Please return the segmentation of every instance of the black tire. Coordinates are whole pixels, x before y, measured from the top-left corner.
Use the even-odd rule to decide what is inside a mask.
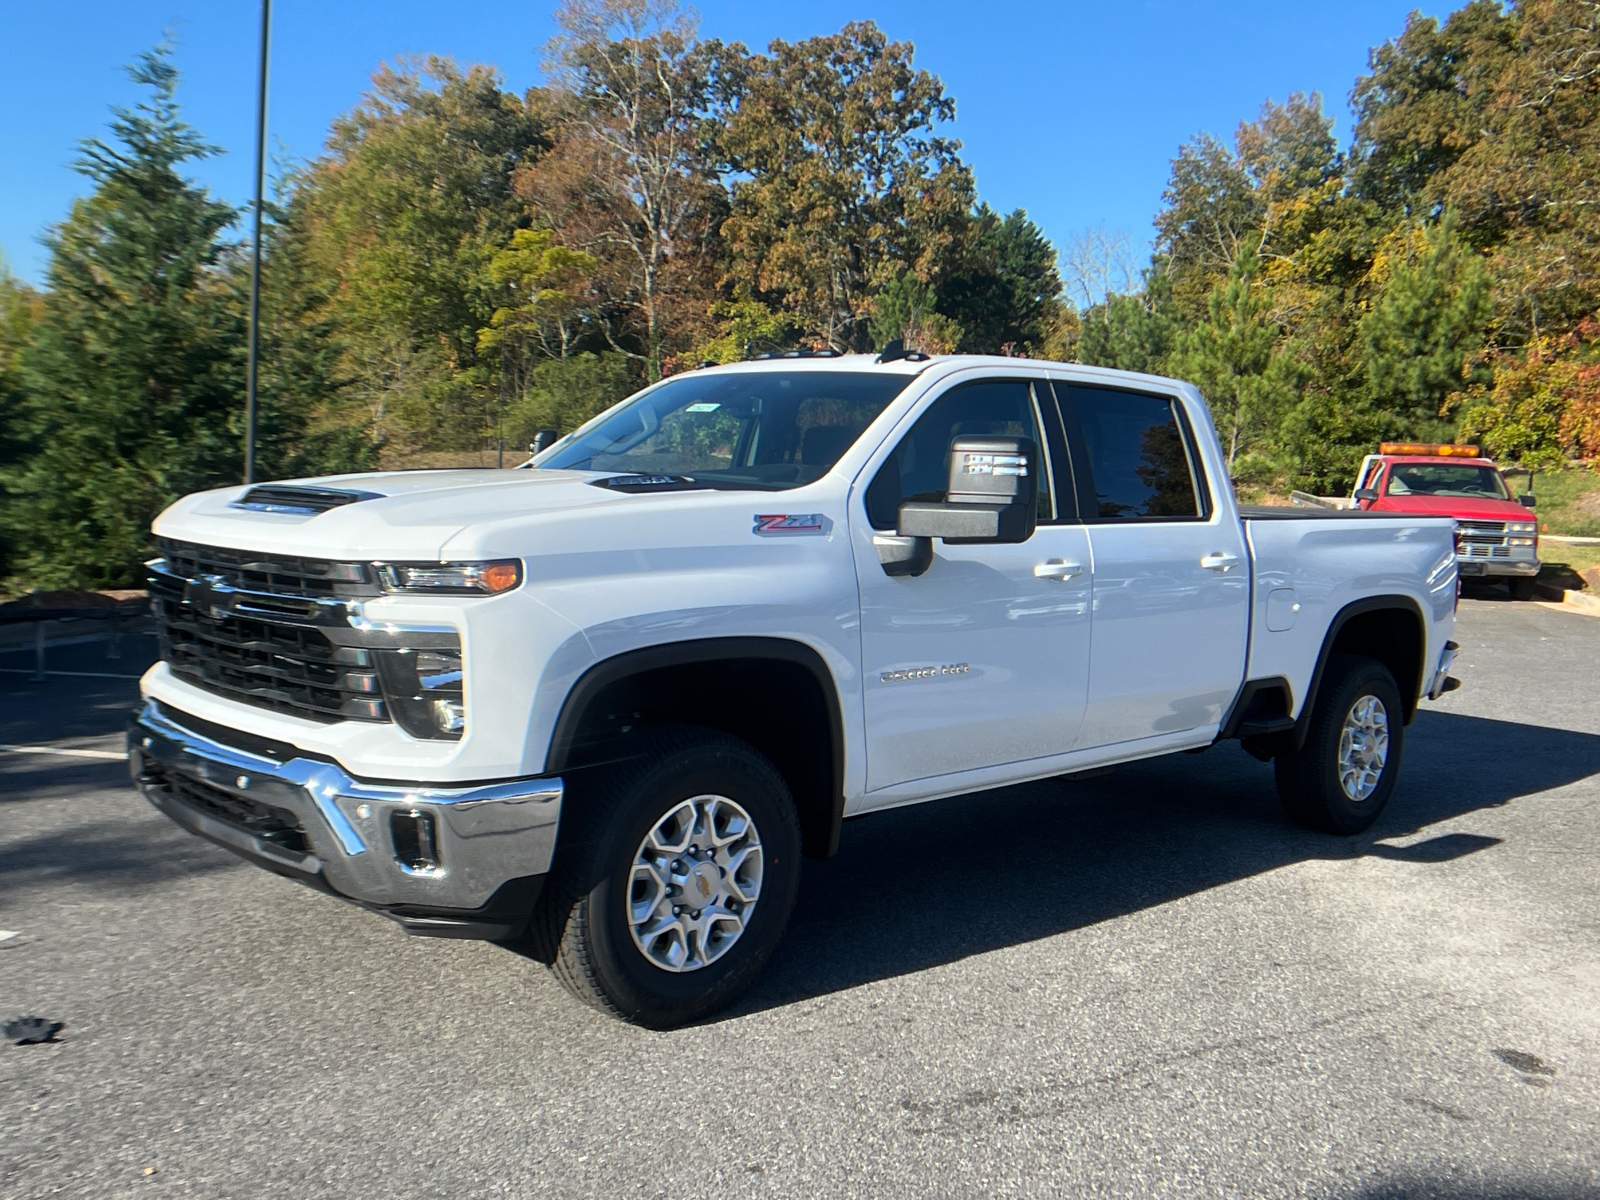
[[[1509,582],[1510,593],[1513,600],[1523,602],[1535,600],[1537,596],[1537,581],[1531,578],[1526,579],[1514,579]]]
[[[675,726],[646,730],[632,740],[623,763],[597,771],[569,791],[556,867],[533,923],[532,937],[547,944],[552,971],[576,997],[606,1013],[649,1028],[666,1029],[701,1019],[729,1005],[754,981],[774,951],[792,910],[798,885],[801,841],[796,809],[784,779],[768,759],[741,739],[697,727]],[[634,939],[628,923],[634,861],[643,841],[679,803],[704,794],[728,798],[745,811],[758,833],[762,859],[759,893],[749,911],[748,924],[716,958],[693,970],[671,971],[652,962]]]
[[[1404,731],[1404,712],[1399,690],[1389,669],[1372,658],[1339,654],[1330,659],[1314,705],[1305,742],[1300,751],[1275,758],[1276,786],[1288,817],[1307,828],[1333,834],[1352,835],[1366,830],[1379,818],[1392,792],[1401,766]],[[1387,752],[1375,786],[1365,798],[1355,799],[1341,783],[1339,761],[1345,721],[1360,700],[1374,697],[1383,707],[1387,728]]]

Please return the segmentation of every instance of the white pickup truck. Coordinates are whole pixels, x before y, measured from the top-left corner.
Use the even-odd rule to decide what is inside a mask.
[[[384,913],[415,933],[522,941],[586,1001],[634,1022],[665,1028],[730,1003],[773,953],[795,898],[801,857],[833,854],[844,820],[877,810],[1237,740],[1274,770],[1289,817],[1317,829],[1351,835],[1374,822],[1396,784],[1405,727],[1421,701],[1449,689],[1458,568],[1448,517],[1237,507],[1206,407],[1193,386],[1168,379],[1019,359],[920,356],[894,348],[877,357],[793,355],[695,370],[653,385],[542,451],[522,470],[411,471],[221,489],[184,498],[158,517],[150,581],[163,644],[129,728],[130,768],[150,801],[181,825],[273,871]]]

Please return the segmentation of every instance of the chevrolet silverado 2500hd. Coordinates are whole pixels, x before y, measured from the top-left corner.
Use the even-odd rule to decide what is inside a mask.
[[[130,768],[150,801],[179,824],[269,869],[385,914],[417,934],[523,940],[583,999],[637,1023],[670,1027],[727,1005],[771,955],[794,902],[801,856],[829,856],[852,815],[1234,740],[1273,766],[1290,817],[1336,835],[1366,829],[1389,800],[1416,705],[1449,689],[1458,573],[1450,519],[1426,515],[1238,508],[1206,407],[1193,386],[1167,379],[1041,361],[891,354],[781,358],[703,368],[657,383],[539,452],[525,470],[373,474],[224,489],[186,497],[158,517],[150,584],[163,647],[129,727]]]

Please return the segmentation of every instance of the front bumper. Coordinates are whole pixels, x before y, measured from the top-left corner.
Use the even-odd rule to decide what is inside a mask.
[[[1536,559],[1487,559],[1457,555],[1458,574],[1462,577],[1503,576],[1508,577],[1533,577],[1538,575],[1542,564]]]
[[[148,701],[131,717],[128,735],[129,769],[147,800],[181,826],[268,869],[390,915],[412,931],[445,936],[496,937],[518,933],[553,857],[564,789],[561,778],[526,779],[474,787],[361,783],[334,763],[298,757],[283,761],[229,746],[181,726]]]

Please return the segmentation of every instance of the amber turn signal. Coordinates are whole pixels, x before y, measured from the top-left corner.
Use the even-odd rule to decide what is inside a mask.
[[[486,592],[497,593],[516,587],[520,579],[520,563],[513,561],[489,563],[482,568],[479,578]]]

